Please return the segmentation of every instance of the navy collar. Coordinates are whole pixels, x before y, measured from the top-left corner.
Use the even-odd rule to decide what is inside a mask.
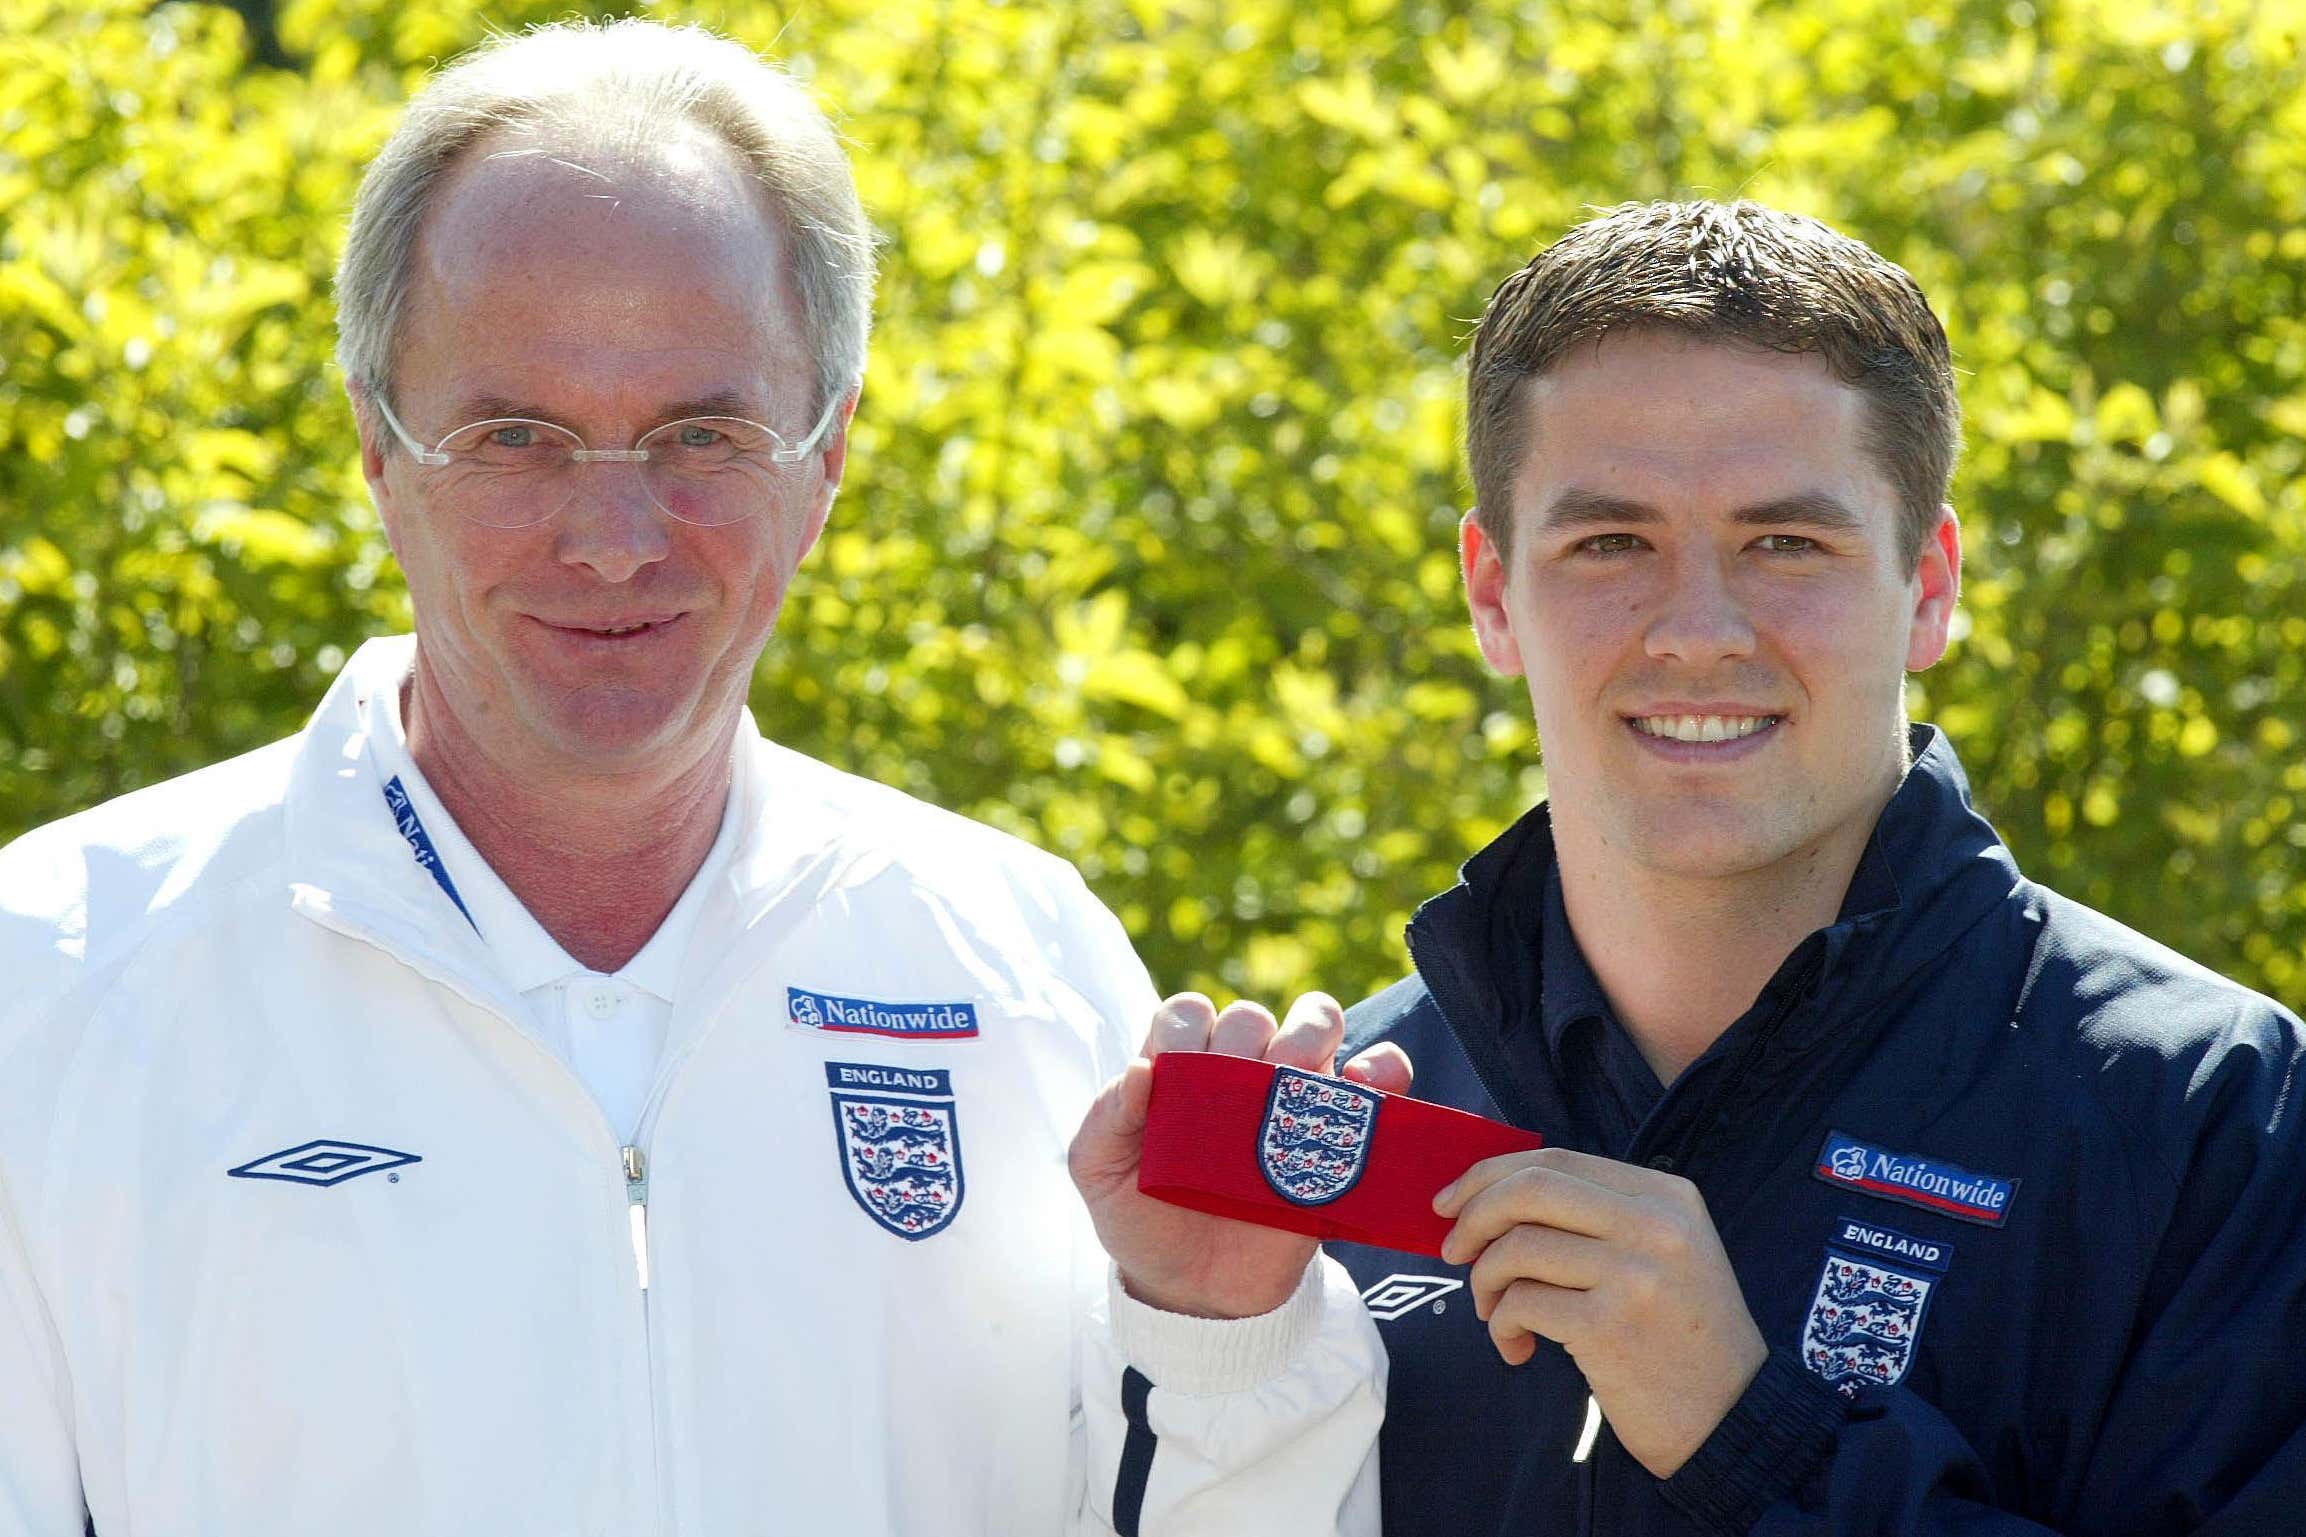
[[[1788,1047],[1808,1044],[1862,1000],[1883,995],[1936,958],[2023,880],[2010,855],[1971,803],[1968,783],[1952,747],[1935,727],[1910,726],[1911,768],[1877,820],[1834,923],[1797,945],[1772,987],[1815,968],[1810,991],[1821,1007],[1798,1010],[1779,1037]],[[1410,928],[1421,972],[1431,963],[1449,969],[1448,990],[1502,1032],[1534,1020],[1552,1051],[1577,1020],[1607,1014],[1606,999],[1567,927],[1548,807],[1540,803],[1462,866],[1459,885],[1422,905]]]
[[[1563,1042],[1571,1029],[1590,1022],[1600,1022],[1605,1029],[1614,1025],[1614,1017],[1606,996],[1571,928],[1558,860],[1549,858],[1545,863],[1539,911],[1537,944],[1539,960],[1539,1023],[1558,1072],[1563,1068]]]

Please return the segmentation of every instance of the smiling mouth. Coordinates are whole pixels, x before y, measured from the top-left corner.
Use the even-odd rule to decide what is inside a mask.
[[[647,634],[667,628],[676,623],[681,616],[676,615],[669,618],[645,620],[609,625],[593,625],[546,621],[550,627],[568,634],[609,639],[628,638]]]
[[[1744,739],[1776,726],[1784,719],[1776,715],[1716,715],[1679,714],[1671,715],[1627,717],[1634,730],[1648,736],[1685,743],[1712,743]]]

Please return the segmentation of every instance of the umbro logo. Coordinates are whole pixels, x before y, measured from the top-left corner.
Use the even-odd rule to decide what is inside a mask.
[[[282,1181],[322,1187],[333,1186],[367,1174],[400,1168],[421,1161],[420,1156],[380,1147],[323,1139],[306,1143],[265,1156],[226,1171],[230,1177]]]
[[[1361,1295],[1371,1317],[1380,1321],[1393,1321],[1429,1304],[1438,1311],[1443,1307],[1442,1299],[1465,1286],[1463,1280],[1439,1276],[1396,1273],[1372,1284]]]

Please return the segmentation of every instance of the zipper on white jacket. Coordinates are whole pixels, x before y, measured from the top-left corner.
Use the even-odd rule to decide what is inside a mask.
[[[649,1285],[649,1263],[647,1241],[647,1182],[645,1156],[638,1146],[626,1145],[620,1151],[628,1201],[629,1226],[640,1290],[645,1292]]]

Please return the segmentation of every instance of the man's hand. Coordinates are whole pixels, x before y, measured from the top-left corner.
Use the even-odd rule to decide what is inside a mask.
[[[1549,1148],[1482,1161],[1437,1197],[1434,1209],[1457,1220],[1442,1250],[1450,1263],[1473,1262],[1470,1280],[1475,1307],[1508,1364],[1527,1362],[1540,1335],[1560,1343],[1575,1360],[1619,1442],[1655,1477],[1668,1478],[1697,1450],[1743,1394],[1769,1354],[1696,1186],[1682,1178],[1566,1149]]]
[[[1171,996],[1155,1013],[1140,1057],[1100,1093],[1070,1147],[1069,1169],[1130,1296],[1165,1311],[1217,1318],[1246,1317],[1271,1311],[1290,1300],[1317,1246],[1313,1239],[1177,1207],[1140,1194],[1135,1186],[1151,1086],[1151,1059],[1166,1051],[1214,1051],[1330,1073],[1345,1025],[1336,1000],[1315,992],[1299,998],[1278,1030],[1270,1012],[1254,1002],[1235,1002],[1219,1013],[1208,998],[1190,993]],[[1399,1048],[1386,1043],[1347,1063],[1344,1076],[1387,1092],[1407,1092],[1411,1076],[1409,1061]]]

